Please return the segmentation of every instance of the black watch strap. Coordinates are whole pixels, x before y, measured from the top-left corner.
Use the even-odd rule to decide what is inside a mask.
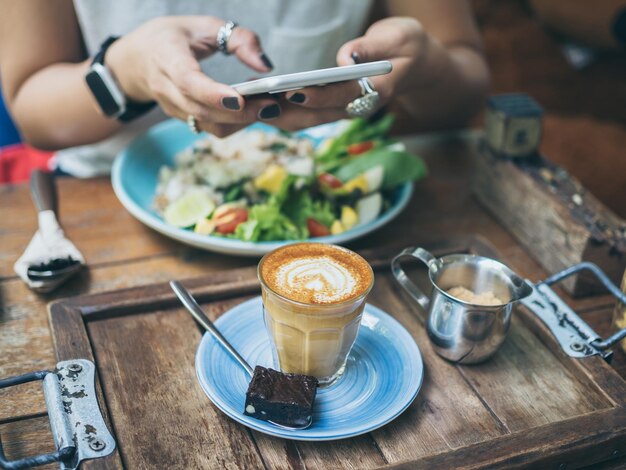
[[[155,101],[147,102],[135,102],[126,98],[126,108],[125,112],[118,116],[117,119],[122,122],[129,122],[139,117],[153,109],[156,105]],[[120,36],[109,36],[102,44],[98,52],[94,57],[92,64],[98,63],[104,65],[105,56],[108,49]]]

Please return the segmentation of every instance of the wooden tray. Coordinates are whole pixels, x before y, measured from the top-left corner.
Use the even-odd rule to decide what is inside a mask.
[[[519,308],[506,342],[494,358],[479,366],[452,365],[434,354],[424,331],[424,312],[403,293],[390,274],[389,259],[400,247],[367,255],[376,272],[376,285],[368,301],[390,313],[410,331],[421,349],[426,369],[424,384],[416,400],[399,418],[382,428],[361,437],[325,443],[297,442],[270,437],[235,423],[212,405],[197,383],[193,359],[202,333],[187,312],[183,309],[166,283],[63,300],[50,305],[50,320],[58,359],[87,358],[97,363],[100,399],[105,406],[110,426],[117,439],[118,449],[110,457],[86,463],[83,468],[369,468],[388,465],[394,468],[516,468],[526,466],[546,468],[576,468],[615,457],[626,453],[626,383],[598,356],[576,361],[563,354],[544,326],[529,313]],[[245,267],[184,282],[213,320],[239,302],[259,294],[259,288],[254,269]],[[498,257],[486,243],[473,238],[427,246],[436,256],[454,252],[469,252]],[[425,270],[415,267],[414,276],[425,285]]]

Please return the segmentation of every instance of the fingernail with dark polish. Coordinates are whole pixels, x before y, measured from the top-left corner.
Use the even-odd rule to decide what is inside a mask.
[[[281,111],[280,106],[276,104],[266,106],[259,111],[259,118],[262,119],[266,120],[276,118],[281,115]]]
[[[226,109],[233,110],[240,110],[240,105],[237,97],[226,97],[222,98],[222,104]]]
[[[269,68],[269,69],[273,69],[274,67],[273,63],[271,61],[265,53],[261,53],[260,56],[261,59],[265,66]]]
[[[306,96],[302,93],[298,92],[296,92],[289,98],[288,99],[289,101],[294,103],[301,104],[306,100]]]
[[[360,62],[360,58],[358,53],[356,52],[352,52],[351,57],[355,64],[361,63]]]

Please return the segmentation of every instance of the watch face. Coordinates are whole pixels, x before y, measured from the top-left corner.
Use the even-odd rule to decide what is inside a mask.
[[[91,70],[85,76],[87,83],[98,103],[104,114],[108,116],[113,116],[120,112],[120,107],[107,87],[103,79],[97,71]]]

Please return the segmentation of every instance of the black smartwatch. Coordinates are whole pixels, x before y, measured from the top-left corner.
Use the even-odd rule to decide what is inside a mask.
[[[156,102],[138,103],[127,99],[112,74],[106,66],[104,62],[105,55],[108,49],[119,37],[115,36],[111,36],[103,42],[99,51],[95,56],[88,72],[85,77],[87,84],[95,98],[104,115],[118,120],[124,122],[130,121],[144,114],[156,106]]]

